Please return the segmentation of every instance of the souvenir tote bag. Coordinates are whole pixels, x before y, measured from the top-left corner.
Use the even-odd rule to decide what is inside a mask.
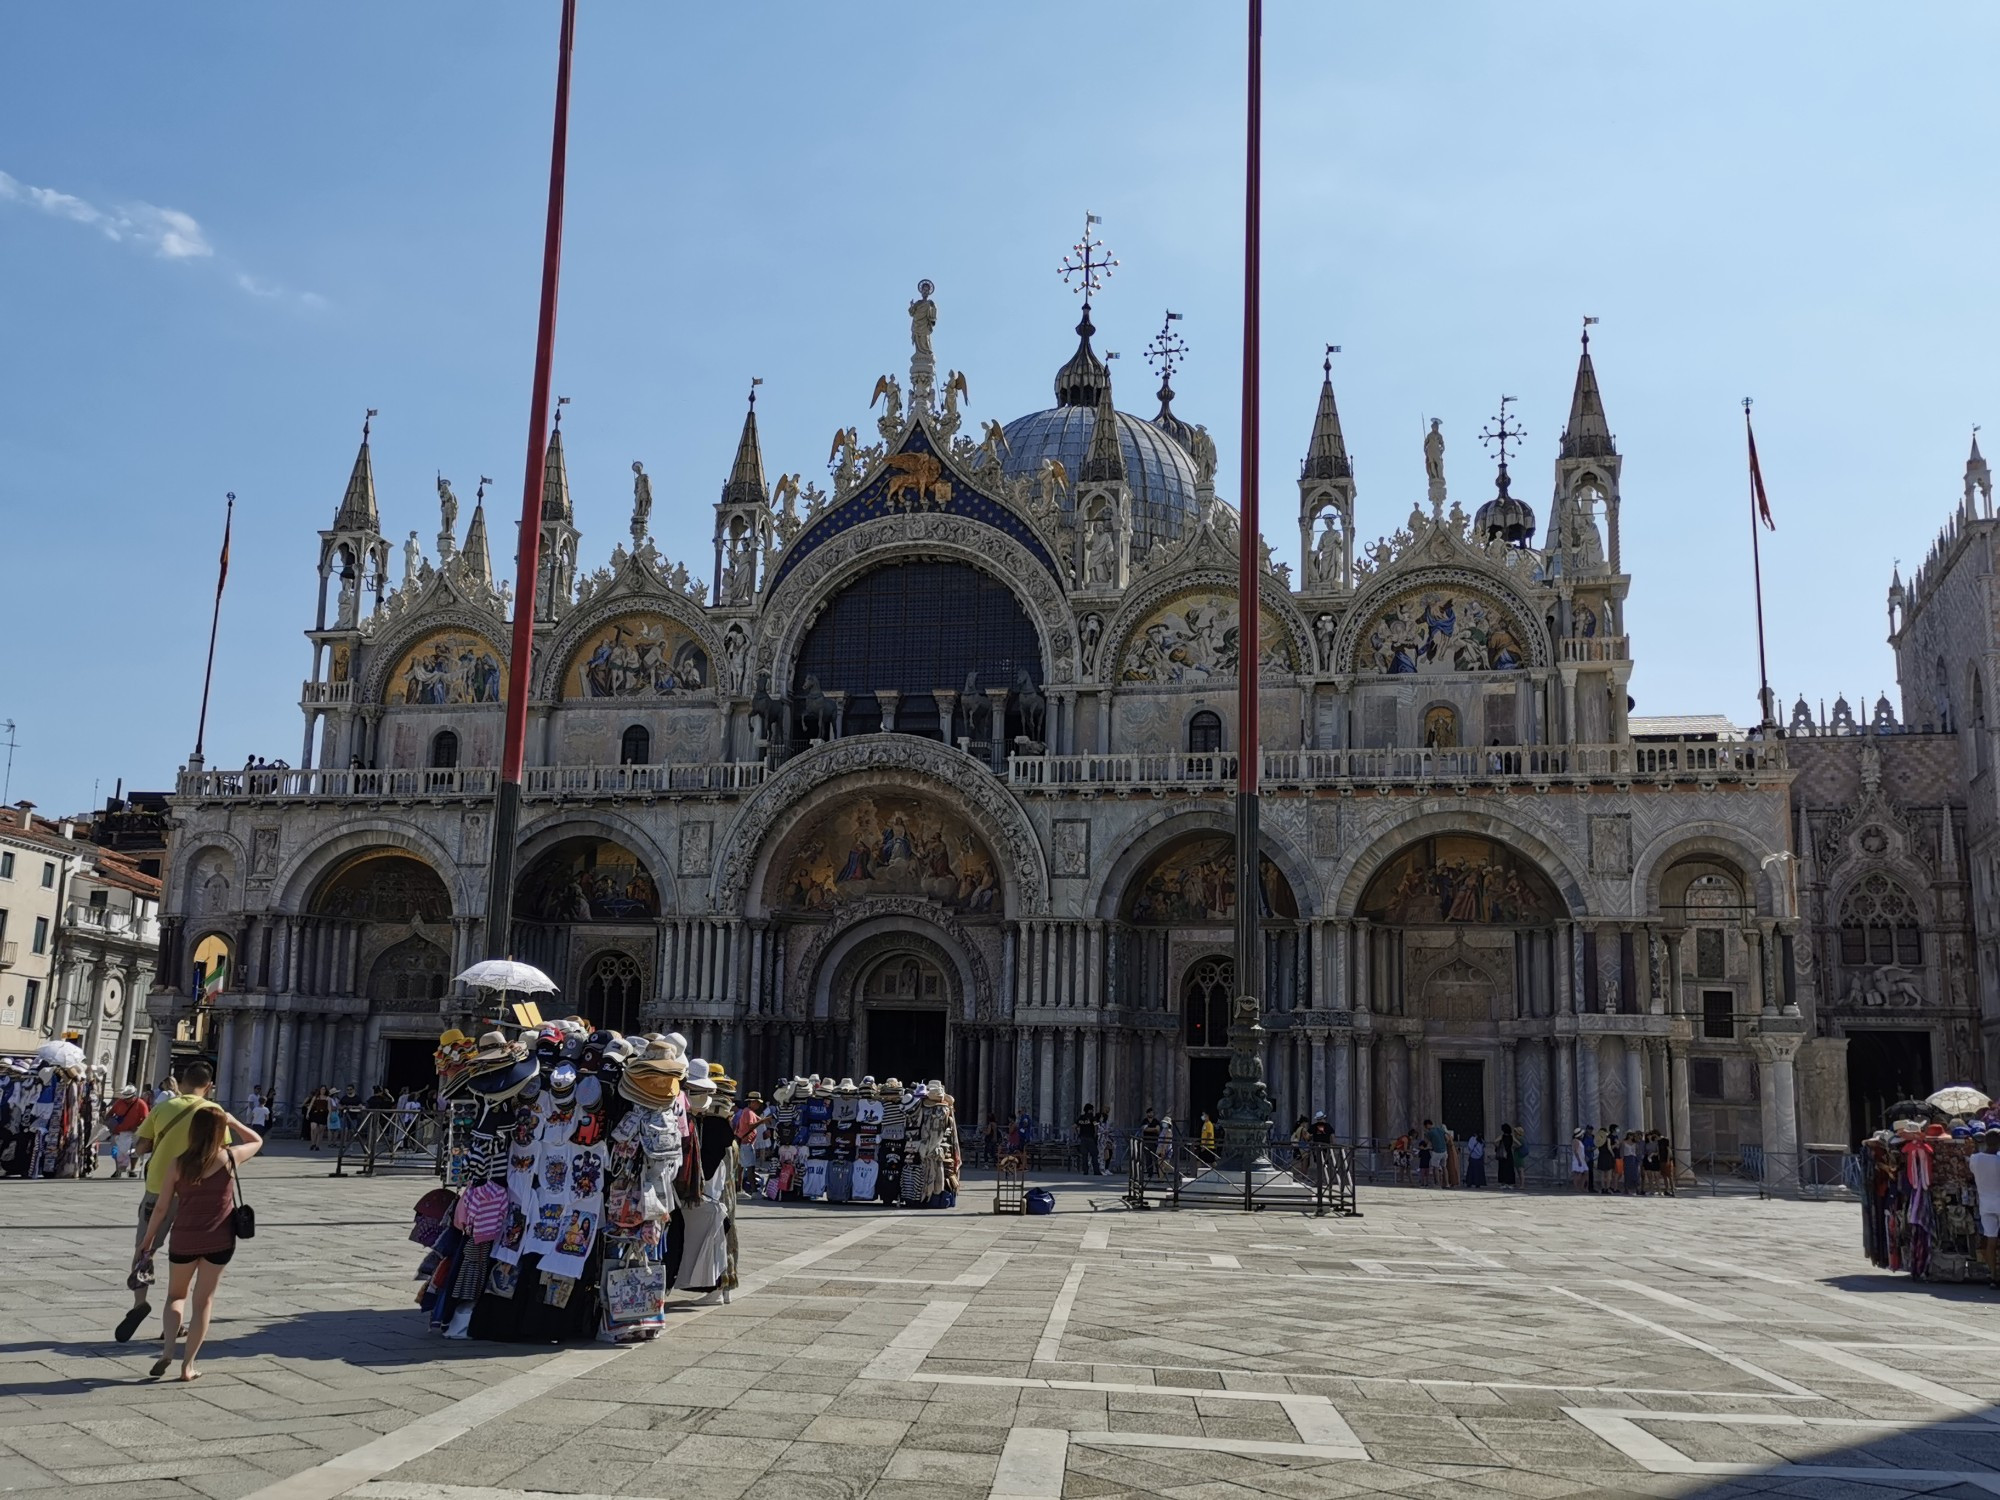
[[[613,1324],[627,1324],[646,1320],[659,1315],[666,1298],[665,1268],[663,1263],[649,1259],[634,1245],[629,1245],[623,1257],[615,1264],[607,1255],[601,1274],[601,1291],[607,1319]]]

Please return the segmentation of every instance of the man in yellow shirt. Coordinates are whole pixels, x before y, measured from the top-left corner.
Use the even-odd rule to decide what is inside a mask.
[[[139,1204],[134,1247],[142,1243],[171,1162],[186,1150],[190,1122],[198,1109],[221,1107],[212,1102],[213,1073],[207,1064],[197,1062],[184,1065],[176,1079],[177,1095],[152,1109],[135,1134],[134,1154],[145,1163],[145,1189]],[[136,1299],[114,1331],[117,1342],[127,1342],[151,1311],[146,1291],[154,1279],[151,1258],[136,1262],[127,1281]],[[170,1206],[161,1236],[171,1223],[173,1211]]]

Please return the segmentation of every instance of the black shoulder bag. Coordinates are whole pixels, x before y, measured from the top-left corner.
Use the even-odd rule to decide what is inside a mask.
[[[236,1203],[231,1215],[231,1228],[235,1239],[244,1240],[256,1237],[256,1221],[254,1209],[244,1201],[232,1148],[224,1147],[235,1190]]]

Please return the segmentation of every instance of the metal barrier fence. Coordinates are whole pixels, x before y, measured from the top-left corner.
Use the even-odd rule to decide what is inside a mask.
[[[1136,1209],[1196,1206],[1253,1212],[1271,1208],[1292,1209],[1317,1216],[1359,1216],[1353,1147],[1283,1141],[1268,1143],[1262,1160],[1248,1167],[1221,1165],[1217,1152],[1182,1139],[1148,1139],[1136,1134],[1121,1140],[1127,1167],[1126,1203]]]
[[[393,1171],[443,1175],[452,1123],[452,1112],[406,1112],[391,1108],[343,1110],[344,1128],[332,1176],[362,1175],[371,1176]]]

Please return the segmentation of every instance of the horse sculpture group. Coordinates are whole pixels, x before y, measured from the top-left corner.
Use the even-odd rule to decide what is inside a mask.
[[[773,695],[769,670],[759,672],[749,712],[754,732],[761,743],[775,747],[789,746],[795,728],[815,743],[836,738],[840,730],[840,706],[813,674],[805,674],[798,690],[788,698]],[[1015,683],[1006,693],[1003,713],[1018,714],[1023,740],[1038,744],[1043,740],[1048,700],[1026,669],[1015,669]],[[978,686],[977,670],[968,673],[958,698],[966,727],[974,740],[991,737],[994,703]]]

